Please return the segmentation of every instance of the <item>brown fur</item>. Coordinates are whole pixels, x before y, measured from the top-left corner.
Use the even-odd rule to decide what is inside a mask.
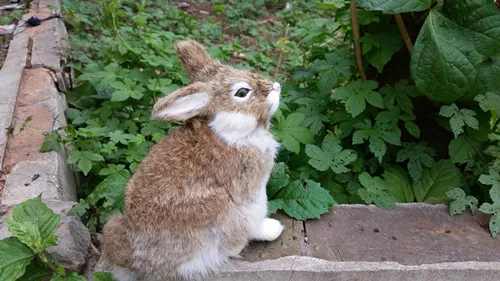
[[[210,103],[198,112],[194,118],[189,117],[185,126],[171,133],[153,147],[130,180],[126,189],[124,214],[110,219],[104,227],[104,245],[103,262],[111,269],[121,268],[132,271],[141,280],[161,280],[178,278],[180,265],[194,258],[199,251],[213,245],[214,241],[219,241],[218,249],[224,256],[235,256],[244,248],[249,238],[250,224],[246,215],[254,204],[256,193],[265,183],[274,163],[274,154],[265,154],[254,147],[237,148],[229,146],[212,132],[208,124],[211,117],[218,112],[225,111],[241,112],[253,115],[264,128],[268,129],[271,117],[266,102],[266,97],[272,86],[271,81],[255,74],[225,66],[210,58],[201,45],[193,41],[184,41],[176,45],[176,50],[181,61],[195,83],[177,91],[158,101],[153,108],[152,117],[181,97],[200,92],[209,93],[211,97]],[[230,100],[231,85],[242,80],[248,82],[255,92],[247,103],[236,103]],[[166,121],[184,121],[179,117],[161,117]]]

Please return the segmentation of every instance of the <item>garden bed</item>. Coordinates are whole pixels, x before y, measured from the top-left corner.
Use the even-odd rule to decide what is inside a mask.
[[[70,30],[68,51],[62,40],[66,32],[62,21],[56,18],[14,36],[5,66],[1,71],[0,126],[9,129],[0,139],[2,170],[6,184],[2,202],[15,205],[42,192],[42,201],[80,201],[70,210],[66,207],[56,213],[78,215],[92,232],[98,232],[107,218],[122,209],[125,184],[151,146],[177,125],[150,120],[150,107],[157,98],[189,83],[171,46],[179,40],[190,37],[205,44],[213,57],[237,67],[258,71],[283,84],[282,103],[273,120],[272,132],[282,145],[268,185],[269,211],[283,221],[287,227],[282,237],[274,243],[253,243],[243,255],[246,260],[233,263],[223,270],[216,280],[328,280],[335,276],[341,279],[393,280],[413,280],[417,276],[440,280],[464,280],[468,275],[485,281],[499,273],[499,239],[490,237],[500,232],[500,187],[497,126],[500,107],[500,59],[496,29],[466,24],[486,18],[491,22],[500,23],[500,15],[492,1],[477,0],[428,8],[419,0],[411,10],[402,10],[401,5],[371,7],[368,0],[360,1],[357,9],[348,1],[313,3],[309,1],[262,1],[258,3],[213,1],[195,2],[133,1],[129,0],[104,2],[65,0],[61,8],[60,2],[40,0],[36,9],[24,16],[53,14],[49,5],[61,10]],[[77,190],[71,168],[66,162],[75,166],[83,180]],[[65,75],[65,66],[72,67],[76,79],[71,84]],[[448,27],[446,22],[453,22],[456,33],[430,27]],[[450,38],[461,42],[446,46]],[[87,274],[91,273],[93,265],[87,264]],[[475,33],[495,36],[468,36]],[[442,63],[436,68],[430,62]],[[472,17],[457,18],[458,14]]]

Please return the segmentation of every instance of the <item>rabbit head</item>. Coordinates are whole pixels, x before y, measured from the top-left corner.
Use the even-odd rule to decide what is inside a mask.
[[[188,74],[192,80],[192,84],[177,90],[165,97],[159,99],[153,108],[152,118],[165,121],[186,121],[194,117],[209,121],[210,126],[219,130],[237,132],[236,138],[243,137],[259,127],[269,129],[270,121],[272,116],[279,106],[280,90],[280,84],[272,81],[260,75],[244,70],[235,69],[211,58],[201,44],[191,40],[178,42],[175,46],[176,52]]]

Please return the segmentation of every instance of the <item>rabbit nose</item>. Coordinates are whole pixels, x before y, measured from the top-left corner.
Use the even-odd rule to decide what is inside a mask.
[[[280,83],[276,82],[274,82],[272,88],[273,86],[273,90],[279,91],[281,87]]]

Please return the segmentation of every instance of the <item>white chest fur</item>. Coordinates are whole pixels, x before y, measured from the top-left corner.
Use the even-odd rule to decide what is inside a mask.
[[[270,155],[275,156],[279,147],[279,143],[275,141],[270,132],[259,125],[255,117],[247,114],[236,112],[222,112],[217,114],[210,123],[210,127],[217,136],[231,146],[240,147],[246,147],[253,146],[263,153]]]

